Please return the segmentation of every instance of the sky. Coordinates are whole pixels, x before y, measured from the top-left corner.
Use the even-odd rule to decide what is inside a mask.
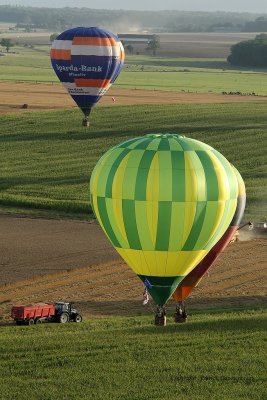
[[[267,0],[185,0],[105,0],[44,0],[0,0],[0,5],[18,5],[38,7],[83,7],[99,9],[110,9],[141,10],[174,10],[197,11],[223,11],[240,12],[263,13],[267,13]]]

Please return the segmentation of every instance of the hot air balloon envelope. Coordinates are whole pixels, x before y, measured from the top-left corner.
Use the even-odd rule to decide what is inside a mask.
[[[237,179],[228,161],[219,153],[208,145],[195,140],[172,134],[155,134],[129,140],[111,149],[100,159],[93,172],[90,185],[91,195],[91,203],[97,218],[104,231],[117,251],[143,282],[148,282],[147,288],[157,304],[164,305],[182,279],[199,263],[222,236],[230,224],[236,208],[238,191]]]
[[[63,32],[53,42],[50,54],[52,65],[59,79],[77,104],[81,109],[86,117],[88,117],[92,108],[106,92],[118,76],[123,66],[124,54],[123,46],[116,35],[106,30],[94,27],[87,28],[81,27],[77,27]]]

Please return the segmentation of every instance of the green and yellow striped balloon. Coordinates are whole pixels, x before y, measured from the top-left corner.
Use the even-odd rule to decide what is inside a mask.
[[[157,304],[164,305],[179,283],[204,257],[225,232],[231,222],[237,205],[238,187],[237,179],[229,162],[218,152],[211,147],[199,141],[172,134],[152,134],[132,139],[118,145],[107,152],[99,161],[93,171],[90,184],[91,202],[95,215],[107,236],[117,251],[138,276],[144,281]]]

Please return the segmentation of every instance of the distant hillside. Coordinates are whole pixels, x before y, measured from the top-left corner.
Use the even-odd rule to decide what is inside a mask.
[[[9,22],[18,24],[26,29],[42,28],[51,30],[60,31],[68,27],[80,25],[90,26],[94,25],[99,26],[104,26],[116,32],[132,32],[136,31],[171,32],[235,32],[242,31],[251,22],[263,17],[258,14],[221,12],[195,12],[175,11],[171,10],[167,11],[143,11],[109,10],[100,10],[85,8],[47,8],[0,6],[0,18],[1,22]],[[252,25],[256,30],[257,24]]]

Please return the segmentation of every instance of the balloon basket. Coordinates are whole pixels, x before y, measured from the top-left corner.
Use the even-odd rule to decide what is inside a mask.
[[[183,302],[179,302],[176,307],[176,311],[174,315],[174,321],[177,323],[185,323],[187,319],[187,315],[184,304]]]
[[[82,122],[82,126],[87,127],[91,126],[90,125],[90,123],[88,119],[84,118]]]
[[[158,306],[155,315],[155,323],[154,321],[155,326],[166,326],[166,312],[164,307],[162,307]]]

